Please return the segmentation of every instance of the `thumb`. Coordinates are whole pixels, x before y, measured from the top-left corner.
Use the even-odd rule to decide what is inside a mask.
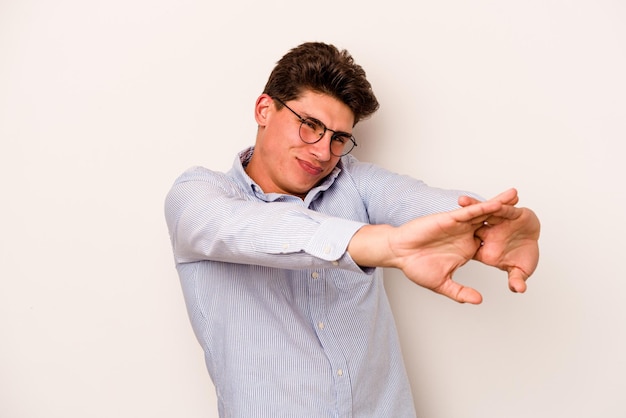
[[[482,301],[482,295],[474,289],[470,287],[464,286],[448,278],[442,285],[435,289],[433,289],[434,291],[460,303],[480,304]]]
[[[514,267],[509,270],[508,275],[508,280],[509,288],[512,292],[519,293],[524,293],[527,287],[525,279],[527,276],[522,270],[516,267]]]

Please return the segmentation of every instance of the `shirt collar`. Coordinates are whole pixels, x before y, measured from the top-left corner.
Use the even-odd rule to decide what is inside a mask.
[[[258,198],[268,202],[279,200],[285,200],[290,196],[284,194],[276,193],[264,193],[260,186],[249,177],[245,169],[251,158],[255,148],[253,146],[240,151],[236,156],[229,174],[235,178],[239,183],[245,185],[247,190]],[[304,202],[307,206],[322,192],[328,189],[334,182],[341,171],[342,161],[340,160],[338,164],[324,180],[317,186],[310,190],[305,198]],[[294,196],[290,197],[301,200]]]

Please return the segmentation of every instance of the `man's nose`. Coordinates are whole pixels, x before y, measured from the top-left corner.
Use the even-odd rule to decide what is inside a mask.
[[[331,138],[333,133],[331,131],[327,130],[320,139],[320,140],[313,144],[309,144],[312,148],[313,153],[319,161],[327,161],[331,159],[332,154],[330,150],[330,146]]]

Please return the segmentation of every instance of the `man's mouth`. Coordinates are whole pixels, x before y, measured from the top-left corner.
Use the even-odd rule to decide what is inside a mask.
[[[322,173],[323,169],[320,167],[303,160],[299,159],[298,158],[298,162],[302,169],[311,175],[316,176]]]

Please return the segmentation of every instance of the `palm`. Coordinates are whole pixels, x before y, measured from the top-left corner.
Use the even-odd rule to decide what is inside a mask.
[[[536,269],[539,255],[538,242],[540,226],[536,215],[529,209],[522,208],[517,210],[513,219],[496,219],[491,223],[480,228],[476,233],[485,243],[476,254],[475,259],[488,265],[496,267],[509,273],[509,286],[513,291],[522,292],[526,289],[525,281]]]
[[[401,227],[391,243],[395,256],[399,259],[398,266],[408,278],[417,284],[461,302],[480,303],[481,295],[473,289],[465,287],[452,280],[453,273],[473,257],[481,242],[474,236],[475,230],[479,228],[486,216],[465,212],[461,210],[433,215],[417,219],[406,224]]]

